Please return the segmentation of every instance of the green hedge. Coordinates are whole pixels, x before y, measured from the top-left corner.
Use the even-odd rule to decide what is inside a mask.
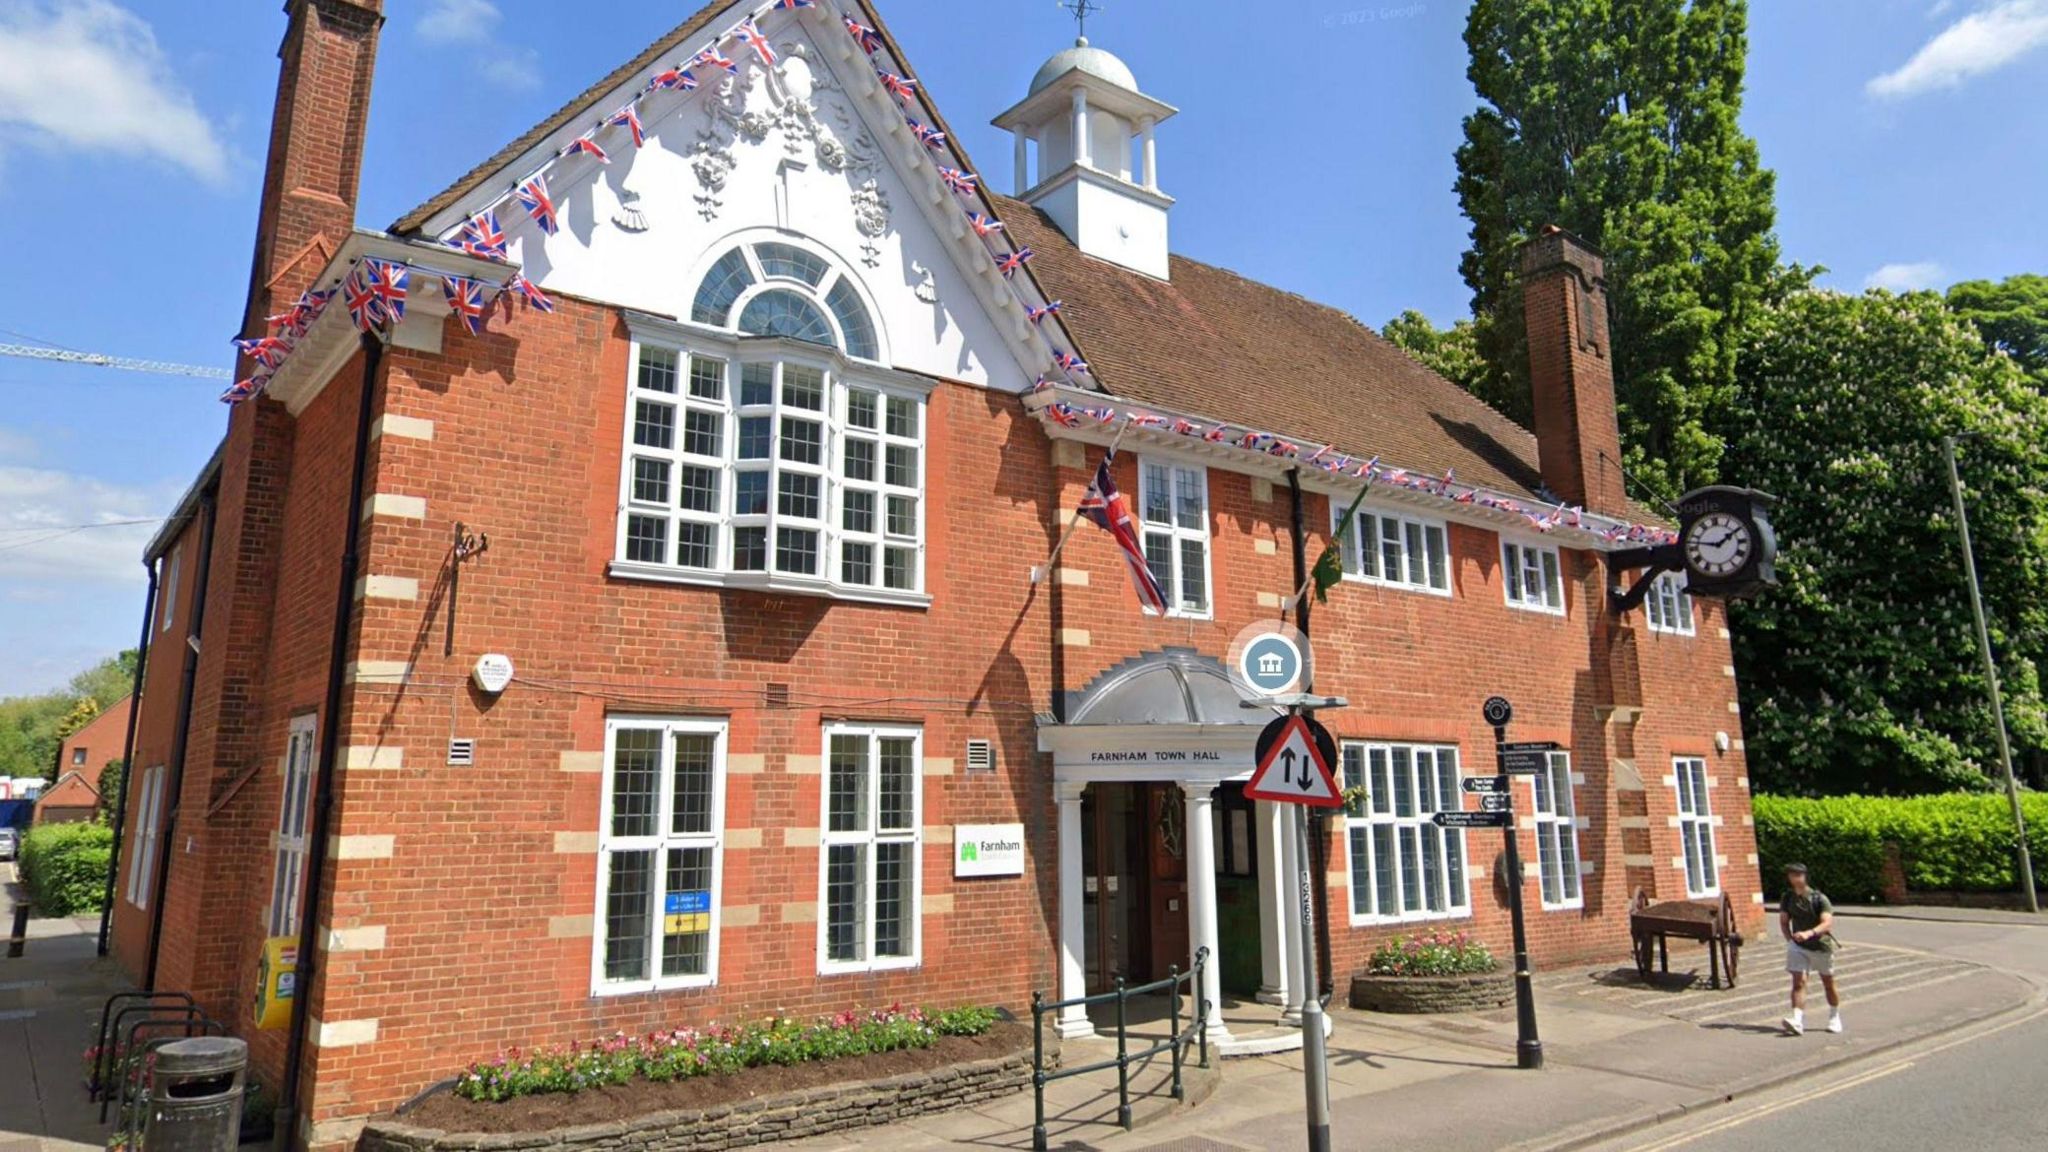
[[[37,916],[58,917],[95,913],[101,910],[105,884],[111,865],[113,833],[109,826],[83,822],[42,825],[29,829],[21,845],[21,871]]]
[[[1998,794],[1951,794],[1908,798],[1832,797],[1815,799],[1757,796],[1753,802],[1764,892],[1774,898],[1782,881],[1782,867],[1795,860],[1808,865],[1814,886],[1838,901],[1871,901],[1881,897],[1885,843],[1899,844],[1908,890],[1930,892],[2003,892],[2017,888],[2016,843],[2008,799]],[[2022,795],[2029,848],[2038,868],[2048,857],[2048,793]]]

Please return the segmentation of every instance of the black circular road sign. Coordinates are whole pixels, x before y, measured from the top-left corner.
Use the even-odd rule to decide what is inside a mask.
[[[1483,717],[1491,727],[1505,727],[1511,720],[1514,712],[1510,703],[1505,697],[1495,695],[1488,698],[1483,705]]]

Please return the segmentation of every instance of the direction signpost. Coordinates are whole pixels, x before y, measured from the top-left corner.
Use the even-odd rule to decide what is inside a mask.
[[[1523,900],[1524,880],[1512,807],[1512,792],[1503,786],[1498,794],[1507,802],[1502,810],[1473,813],[1437,814],[1438,822],[1447,814],[1488,822],[1445,826],[1498,827],[1504,829],[1505,859],[1514,949],[1518,1029],[1517,1062],[1520,1069],[1534,1070],[1543,1067],[1543,1048],[1538,1033],[1533,995],[1532,974],[1528,956]],[[1483,718],[1494,729],[1498,772],[1495,783],[1505,786],[1508,775],[1535,775],[1542,772],[1550,754],[1562,748],[1553,742],[1508,743],[1505,732],[1514,712],[1508,699],[1495,695],[1483,702]],[[1493,799],[1493,785],[1489,785],[1485,799]]]

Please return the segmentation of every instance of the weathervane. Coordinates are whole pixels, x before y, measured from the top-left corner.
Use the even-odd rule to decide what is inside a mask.
[[[1094,3],[1090,0],[1057,0],[1057,6],[1069,10],[1077,21],[1077,31],[1080,39],[1085,42],[1085,26],[1087,18],[1092,14],[1102,10],[1102,5]]]

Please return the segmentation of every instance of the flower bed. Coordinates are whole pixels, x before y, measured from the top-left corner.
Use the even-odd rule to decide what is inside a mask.
[[[1398,937],[1378,947],[1368,960],[1367,971],[1353,979],[1350,996],[1351,1006],[1362,1010],[1407,1014],[1482,1011],[1500,1008],[1512,999],[1514,990],[1512,975],[1498,971],[1498,963],[1487,948],[1464,932],[1454,934],[1434,933],[1417,937]]]

